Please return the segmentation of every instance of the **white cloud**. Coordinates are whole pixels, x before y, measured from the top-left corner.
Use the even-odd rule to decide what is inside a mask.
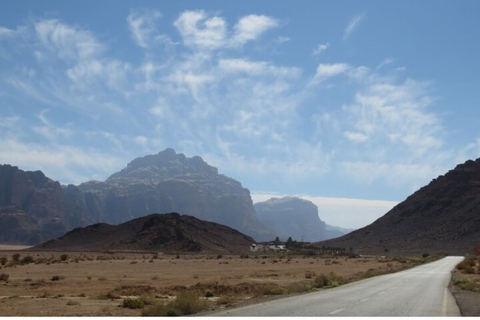
[[[336,63],[334,64],[319,64],[317,68],[316,73],[311,82],[311,84],[315,84],[322,81],[335,76],[346,72],[350,67],[348,64],[344,63]]]
[[[345,30],[344,29],[343,39],[346,40],[347,40],[365,18],[364,14],[361,14],[354,16],[349,22]]]
[[[65,184],[70,183],[78,184],[93,179],[106,179],[106,173],[116,172],[126,161],[106,152],[102,152],[92,149],[84,149],[72,146],[54,146],[42,144],[26,143],[10,139],[0,139],[0,156],[1,162],[15,165],[24,170],[42,170],[46,176]]]
[[[379,69],[394,62],[395,60],[391,58],[385,58],[377,67],[377,69]]]
[[[279,44],[285,43],[291,41],[291,38],[290,37],[280,36],[278,37],[274,40],[274,41]]]
[[[133,38],[140,47],[147,48],[150,46],[150,42],[154,39],[154,41],[157,33],[156,24],[157,20],[162,17],[162,13],[156,10],[141,11],[132,10],[127,18],[128,25]]]
[[[14,37],[16,32],[14,30],[3,27],[0,27],[0,38],[7,38]]]
[[[77,29],[61,23],[57,20],[43,20],[34,25],[38,37],[45,47],[51,51],[57,53],[60,58],[67,59],[86,59],[96,56],[104,50],[104,46],[88,31]]]
[[[263,33],[267,30],[278,26],[278,21],[270,17],[263,15],[247,15],[249,16],[242,17],[234,27],[235,32],[233,38],[233,45],[242,45],[251,40],[255,40]]]
[[[298,77],[301,73],[301,69],[293,67],[289,68],[276,66],[271,63],[261,61],[259,62],[255,62],[243,59],[222,59],[218,62],[220,70],[232,73],[241,72],[247,73],[253,75],[272,75],[278,77]]]
[[[195,47],[203,49],[216,49],[225,46],[227,27],[224,19],[216,16],[209,19],[204,11],[184,11],[173,24],[179,31],[182,36],[185,45],[191,47]]]
[[[348,139],[354,142],[365,142],[368,138],[368,136],[364,134],[357,132],[353,132],[347,131],[343,133]]]
[[[317,56],[315,55],[320,55],[320,54],[328,49],[329,45],[329,43],[324,43],[326,44],[318,44],[316,48],[314,50],[312,54],[312,55]]]

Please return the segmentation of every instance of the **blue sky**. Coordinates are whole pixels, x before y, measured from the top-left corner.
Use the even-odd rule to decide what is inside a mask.
[[[259,200],[271,195],[300,195],[316,201],[322,217],[329,223],[356,228],[370,222],[432,179],[468,159],[477,159],[480,154],[480,95],[478,88],[480,45],[480,2],[473,1],[0,1],[0,162],[16,165],[25,170],[41,169],[46,175],[63,183],[78,183],[92,179],[103,180],[136,157],[159,152],[168,146],[188,156],[200,155],[222,173],[239,180]],[[331,201],[344,208],[336,211]]]

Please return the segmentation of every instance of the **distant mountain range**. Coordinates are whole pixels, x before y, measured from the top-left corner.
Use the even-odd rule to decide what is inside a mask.
[[[218,173],[217,168],[209,165],[198,156],[189,158],[182,154],[178,154],[172,149],[167,149],[157,154],[138,158],[132,161],[122,170],[112,175],[104,181],[88,181],[77,186],[73,185],[63,186],[47,177],[41,171],[29,172],[10,165],[0,165],[0,243],[23,244],[37,244],[63,235],[71,229],[97,223],[118,224],[154,213],[176,212],[193,216],[197,218],[229,226],[260,241],[271,240],[284,233],[284,224],[289,223],[286,214],[292,216],[289,221],[296,220],[296,228],[307,230],[308,239],[319,240],[341,234],[326,231],[324,224],[319,218],[314,205],[305,201],[300,202],[314,211],[307,213],[300,207],[290,210],[284,211],[283,218],[287,219],[281,224],[277,218],[274,224],[260,221],[253,205],[249,190],[243,187],[240,182]],[[300,238],[302,232],[296,231]],[[280,210],[281,204],[275,207]]]
[[[271,233],[276,234],[281,240],[286,241],[290,236],[294,240],[311,242],[338,237],[346,233],[331,227],[327,228],[326,223],[319,218],[317,206],[311,202],[297,197],[285,197],[283,198],[272,198],[266,201],[254,204],[255,209],[262,224],[271,231]]]
[[[459,254],[461,255],[472,254],[475,246],[480,247],[480,158],[475,161],[470,160],[432,181],[426,186],[417,191],[382,217],[370,225],[339,238],[318,243],[318,245],[352,248],[358,253],[371,254],[391,254],[395,255],[433,253]]]
[[[255,240],[231,228],[211,222],[207,222],[191,216],[172,213],[170,214],[153,214],[132,220],[119,225],[112,225],[101,223],[81,228],[76,228],[58,239],[51,240],[30,250],[65,251],[141,251],[168,252],[237,253],[248,252]]]

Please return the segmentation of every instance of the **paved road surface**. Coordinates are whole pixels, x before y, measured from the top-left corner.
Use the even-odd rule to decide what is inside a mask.
[[[458,263],[462,261],[464,257],[447,257],[440,260],[397,273],[371,278],[342,286],[313,293],[232,309],[228,309],[211,315],[213,316],[461,316],[458,307],[453,297],[447,287],[451,277],[450,272]]]

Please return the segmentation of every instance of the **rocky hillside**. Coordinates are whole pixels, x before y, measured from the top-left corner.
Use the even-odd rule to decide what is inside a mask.
[[[74,229],[58,239],[51,240],[36,247],[32,250],[72,251],[107,251],[111,250],[128,251],[184,252],[234,253],[247,252],[255,240],[231,228],[215,223],[200,220],[191,216],[174,213],[170,214],[153,214],[126,222],[119,225],[112,225],[101,223],[81,228]]]
[[[319,243],[318,245],[348,247],[353,247],[356,252],[370,254],[417,254],[442,252],[448,254],[472,254],[475,246],[480,246],[480,158],[475,161],[470,160],[432,181],[426,186],[417,191],[382,217],[370,225],[337,239]]]
[[[97,222],[120,223],[155,212],[179,212],[232,227],[257,239],[268,239],[272,236],[261,226],[255,213],[249,190],[244,188],[238,181],[220,174],[216,168],[207,164],[198,156],[189,158],[182,154],[177,154],[173,149],[167,149],[157,154],[135,159],[128,164],[126,168],[114,174],[104,182],[92,181],[76,186],[70,185],[63,188],[64,199],[67,210]]]
[[[266,201],[257,203],[254,206],[259,218],[263,225],[269,229],[274,234],[284,241],[290,237],[294,240],[312,242],[337,237],[343,234],[333,230],[327,230],[326,225],[319,217],[317,206],[311,202],[297,197],[285,197],[283,198],[272,198]]]
[[[35,244],[62,235],[73,226],[86,223],[83,217],[65,210],[61,187],[59,183],[48,178],[40,171],[33,172],[20,170],[16,167],[8,165],[0,165],[0,242],[6,244]]]

